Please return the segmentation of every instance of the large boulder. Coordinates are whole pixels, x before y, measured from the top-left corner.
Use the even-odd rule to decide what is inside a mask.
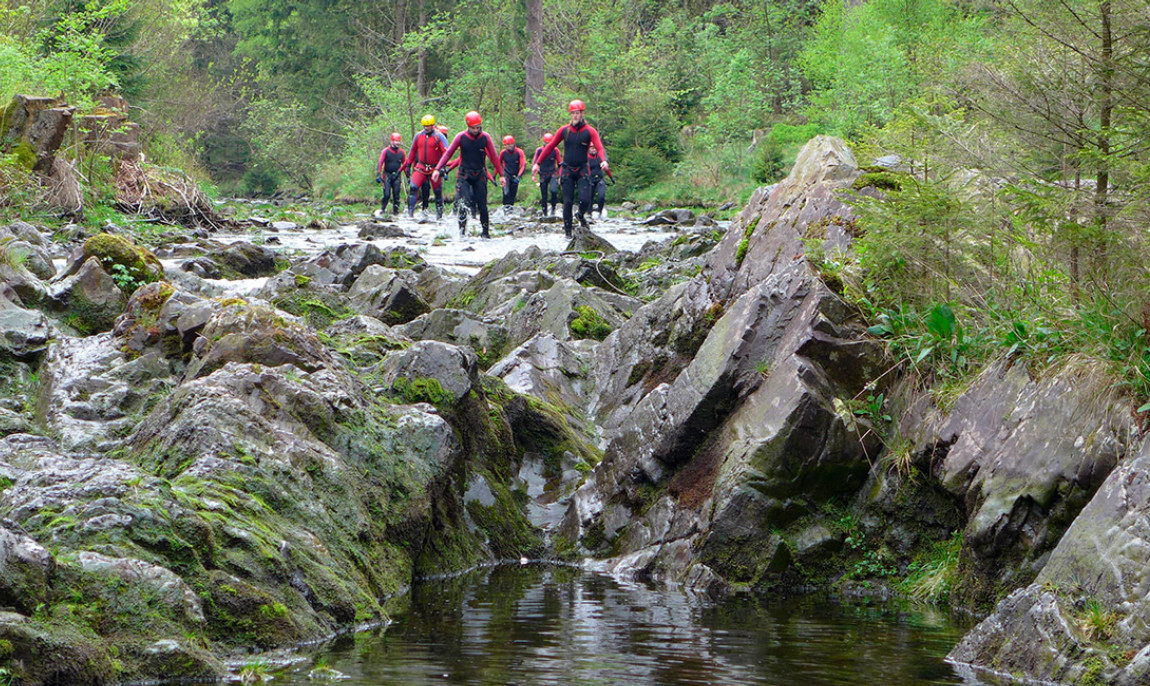
[[[75,274],[91,257],[97,259],[100,265],[128,295],[138,286],[163,279],[163,267],[158,258],[148,249],[137,245],[128,238],[122,235],[109,233],[101,233],[86,240],[81,248],[65,270],[65,275]]]
[[[537,398],[557,407],[571,408],[575,413],[586,407],[593,381],[591,370],[594,358],[593,343],[585,341],[564,341],[548,331],[534,336],[512,351],[488,370],[488,374],[502,379],[512,391]]]
[[[461,346],[469,346],[479,358],[481,366],[486,368],[505,354],[508,348],[508,336],[506,328],[500,320],[474,314],[465,310],[439,308],[431,311],[401,326],[396,327],[397,332],[413,340],[434,340]]]
[[[248,362],[273,367],[289,364],[310,372],[335,365],[335,358],[313,331],[294,318],[288,317],[269,307],[251,304],[237,299],[222,306],[204,326],[192,346],[193,356],[186,369],[186,377],[190,379],[209,374],[230,362]]]
[[[93,256],[87,259],[70,275],[55,283],[49,288],[48,295],[52,302],[52,307],[62,315],[66,324],[84,335],[108,331],[113,327],[116,318],[123,312],[127,302],[127,296],[117,283],[103,268],[99,259]]]
[[[231,279],[264,277],[273,275],[277,272],[276,259],[276,253],[271,249],[245,241],[238,241],[222,249],[210,252],[206,257],[221,267],[219,272],[222,277]]]
[[[597,289],[585,287],[570,279],[561,278],[556,280],[550,288],[506,302],[502,306],[489,310],[489,315],[505,319],[510,342],[517,345],[542,332],[548,332],[562,340],[583,339],[602,340],[624,323],[629,315],[641,306],[641,301],[627,297],[617,298]]]
[[[404,324],[431,310],[430,306],[414,285],[411,272],[394,270],[376,265],[372,265],[365,269],[348,292],[351,307],[357,312],[375,317],[390,325]]]
[[[47,320],[41,311],[23,309],[0,296],[0,357],[23,359],[38,355],[47,349],[52,332]]]
[[[388,356],[381,364],[382,383],[409,402],[427,402],[450,405],[462,401],[472,390],[480,387],[477,356],[468,348],[450,345],[436,341],[421,341],[414,343],[411,347]]]

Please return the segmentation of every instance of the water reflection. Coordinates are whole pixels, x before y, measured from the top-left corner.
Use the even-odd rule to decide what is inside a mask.
[[[388,630],[341,638],[320,656],[332,667],[352,677],[343,684],[410,684],[543,685],[644,684],[675,686],[686,684],[762,684],[774,686],[967,684],[941,659],[965,629],[940,612],[900,609],[893,605],[839,604],[812,598],[777,600],[742,597],[715,602],[677,592],[623,584],[611,578],[567,568],[509,566],[479,571],[458,579],[426,583],[414,589]],[[304,684],[310,663],[276,681]]]

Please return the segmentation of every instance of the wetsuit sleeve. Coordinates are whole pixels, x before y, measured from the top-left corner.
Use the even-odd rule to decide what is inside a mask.
[[[589,131],[592,141],[592,143],[600,153],[601,160],[607,163],[607,154],[597,131],[594,127],[588,126]]]
[[[437,132],[437,138],[440,142],[442,147],[445,149],[448,147],[449,143],[446,136],[441,132]]]
[[[440,159],[435,168],[436,171],[441,170],[450,159],[459,146],[459,141],[463,133],[459,133],[455,138]]]
[[[519,172],[518,176],[522,177],[527,168],[524,150],[518,147],[519,165]]]
[[[542,152],[542,148],[540,145],[535,151],[533,155],[532,161],[532,165],[538,164],[541,159],[540,153]]]
[[[400,170],[402,172],[409,166],[414,166],[416,151],[419,135],[417,134],[413,139],[412,145]]]
[[[562,161],[561,156],[558,150],[553,151],[553,155],[555,159],[555,163],[557,167],[561,164]]]
[[[452,160],[445,165],[448,170],[453,169],[459,166],[462,162],[462,158],[457,158]]]
[[[557,130],[551,142],[546,144],[540,154],[540,160],[545,159],[554,150],[556,150],[557,146],[562,139],[568,127],[569,126],[565,125]]]
[[[387,151],[386,147],[381,151],[377,167],[377,176],[380,176],[385,162],[385,158]]]
[[[485,134],[486,142],[485,140],[486,153],[489,159],[491,160],[495,170],[495,175],[498,176],[502,175],[503,171],[503,167],[490,136]]]

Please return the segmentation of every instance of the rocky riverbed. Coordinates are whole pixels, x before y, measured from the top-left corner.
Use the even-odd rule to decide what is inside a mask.
[[[805,258],[808,248],[849,251],[856,227],[844,192],[873,193],[843,142],[819,137],[805,148],[788,179],[758,192],[730,224],[668,212],[643,223],[615,215],[569,245],[555,226],[518,213],[500,219],[494,241],[458,237],[454,225],[363,218],[354,225],[291,226],[266,222],[242,233],[175,233],[149,245],[134,231],[99,232],[76,226],[52,234],[23,222],[0,229],[0,385],[0,664],[18,684],[49,684],[222,677],[235,655],[293,645],[386,620],[385,600],[417,580],[503,559],[563,559],[627,578],[659,580],[711,594],[795,592],[814,587],[912,593],[908,580],[936,572],[939,598],[988,617],[951,654],[956,662],[1006,674],[1071,683],[1145,683],[1150,657],[1146,595],[1146,457],[1128,404],[1084,365],[1035,376],[1003,360],[944,403],[891,360],[857,313]]]

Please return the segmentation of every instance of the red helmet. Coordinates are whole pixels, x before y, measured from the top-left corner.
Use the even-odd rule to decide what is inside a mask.
[[[465,122],[468,127],[478,126],[482,123],[482,119],[479,113],[475,111],[469,111],[465,116]]]
[[[503,136],[503,145],[514,145],[515,141],[514,137],[510,135]]]
[[[581,111],[585,111],[585,106],[583,101],[578,99],[570,101],[569,108],[569,112]]]
[[[543,135],[543,142],[545,143],[549,143],[554,137],[553,133],[548,132]]]
[[[401,134],[397,132],[392,132],[389,139],[393,142],[402,142],[402,138]]]
[[[449,133],[449,130],[447,126],[443,125],[440,125],[436,127],[438,131],[444,134],[445,135]]]

